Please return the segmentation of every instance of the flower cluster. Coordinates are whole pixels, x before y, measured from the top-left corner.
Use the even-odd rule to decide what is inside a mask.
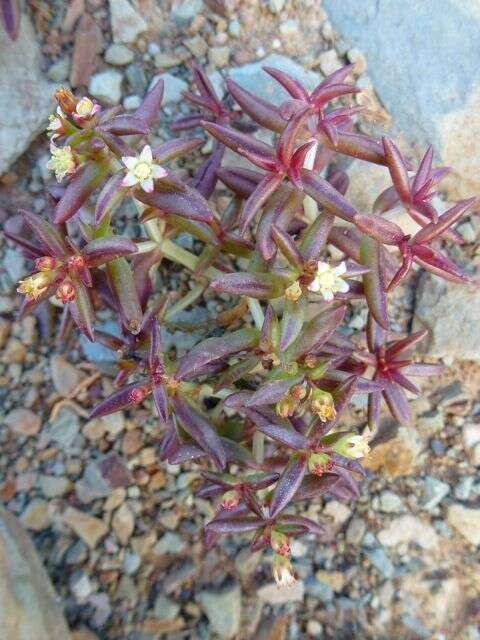
[[[56,91],[58,107],[48,123],[52,156],[48,166],[59,182],[50,186],[45,216],[22,212],[27,232],[5,231],[35,262],[35,271],[19,283],[18,291],[24,295],[23,314],[48,301],[61,309],[62,332],[72,320],[88,340],[97,340],[115,352],[119,360],[114,392],[91,408],[92,418],[150,403],[164,432],[158,455],[169,463],[201,464],[205,483],[198,495],[216,501],[215,517],[205,527],[205,545],[214,545],[222,535],[248,534],[252,550],[267,548],[273,556],[273,574],[279,585],[289,585],[295,580],[290,558],[290,538],[308,533],[323,535],[321,524],[298,514],[297,504],[326,496],[346,501],[357,495],[364,472],[361,464],[381,419],[382,401],[400,424],[412,424],[407,393],[421,393],[410,377],[439,374],[441,366],[413,361],[410,351],[427,333],[395,334],[390,327],[388,296],[414,268],[422,267],[437,276],[463,284],[469,280],[441,249],[442,240],[461,241],[453,226],[473,205],[473,199],[460,202],[441,214],[432,205],[433,190],[447,170],[434,167],[431,148],[416,168],[388,138],[377,141],[354,130],[355,108],[337,104],[358,90],[347,81],[351,66],[335,72],[309,94],[297,80],[276,69],[265,69],[290,95],[281,106],[272,105],[229,80],[227,102],[220,101],[202,69],[195,64],[191,68],[198,92],[186,92],[184,97],[201,110],[173,123],[174,132],[198,128],[199,137],[178,137],[153,145],[149,132],[161,106],[164,85],[159,80],[132,114],[118,107],[104,108],[87,97],[76,98],[67,88]],[[162,331],[174,322],[175,314],[203,298],[220,293],[225,308],[213,321],[212,333],[181,357],[162,346]],[[336,161],[342,155],[385,166],[393,185],[379,196],[371,213],[360,212],[347,200],[348,178]],[[159,290],[154,277],[161,262],[180,265],[191,274],[192,287],[183,294]],[[212,151],[188,180],[181,179],[170,164],[205,143],[205,135],[214,137]],[[351,301],[361,299],[368,307],[367,332],[352,339],[342,327]],[[354,433],[343,423],[354,393],[368,396],[368,415],[363,433]],[[132,238],[118,236],[120,204],[128,200],[136,204],[139,234]],[[400,204],[421,228],[413,237],[384,215]],[[118,335],[108,335],[96,328],[96,311],[108,308],[119,321]],[[223,165],[226,146],[253,165],[251,169]],[[174,239],[185,230],[196,239],[195,253],[182,248]],[[261,127],[270,132],[271,146],[253,133]]]

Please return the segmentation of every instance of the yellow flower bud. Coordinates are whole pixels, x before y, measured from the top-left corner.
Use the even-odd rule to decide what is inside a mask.
[[[295,302],[302,296],[302,289],[300,284],[297,280],[293,284],[288,287],[285,291],[285,298],[290,301]]]
[[[332,395],[329,393],[320,389],[312,389],[310,396],[310,405],[312,412],[318,416],[322,422],[333,420],[336,416],[336,412]]]
[[[348,458],[362,458],[368,455],[370,448],[368,442],[370,431],[363,435],[349,434],[339,439],[333,446],[334,451]]]

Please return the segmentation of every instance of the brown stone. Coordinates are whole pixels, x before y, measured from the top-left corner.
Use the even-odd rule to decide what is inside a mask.
[[[142,446],[143,442],[143,438],[141,430],[137,429],[130,430],[132,431],[127,431],[123,439],[122,444],[122,452],[126,455],[132,455],[138,452]]]
[[[30,436],[37,434],[40,429],[41,423],[40,416],[27,409],[22,408],[18,408],[13,410],[3,419],[13,432],[19,434],[19,435]]]
[[[370,471],[375,472],[382,471],[393,477],[409,475],[414,470],[421,447],[418,437],[413,430],[403,427],[398,430],[397,436],[391,439],[386,442],[380,443],[373,447],[368,456],[362,460],[362,465]]]
[[[50,361],[50,365],[52,380],[56,391],[63,397],[69,397],[78,385],[84,376],[80,370],[75,366],[69,363],[66,359],[59,355],[54,355]]]
[[[112,521],[112,527],[120,543],[124,546],[126,546],[133,532],[135,525],[135,517],[133,512],[128,503],[124,502],[117,510],[114,515]]]
[[[108,532],[108,527],[101,519],[91,516],[79,510],[69,506],[64,513],[62,519],[63,523],[69,526],[91,549],[95,548],[98,543]]]

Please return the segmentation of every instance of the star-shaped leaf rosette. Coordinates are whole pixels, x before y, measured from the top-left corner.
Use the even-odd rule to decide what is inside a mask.
[[[422,391],[410,378],[441,374],[442,366],[421,361],[412,351],[426,333],[392,333],[388,300],[412,270],[423,269],[460,285],[472,281],[448,256],[447,243],[462,243],[453,226],[474,207],[474,199],[449,204],[442,214],[438,209],[437,186],[447,169],[434,167],[431,147],[418,163],[403,156],[391,139],[376,140],[355,130],[360,110],[351,100],[358,90],[348,81],[353,66],[341,68],[310,91],[280,69],[265,69],[287,92],[283,104],[273,105],[227,78],[228,98],[220,101],[204,71],[194,62],[191,67],[195,89],[184,94],[196,112],[181,115],[171,126],[175,133],[197,128],[199,138],[171,137],[164,131],[162,143],[151,132],[162,103],[163,85],[158,81],[132,114],[119,107],[105,108],[87,96],[75,97],[67,88],[56,91],[58,107],[48,122],[51,156],[48,166],[58,183],[48,187],[46,210],[41,216],[26,212],[6,226],[6,232],[35,262],[34,272],[19,283],[18,291],[25,296],[22,312],[33,311],[46,300],[63,308],[62,328],[72,318],[80,331],[114,351],[118,366],[113,393],[92,402],[91,418],[150,406],[159,423],[158,459],[200,469],[205,482],[198,495],[215,501],[215,516],[205,526],[205,544],[210,547],[227,534],[249,536],[251,548],[270,550],[275,580],[284,587],[295,581],[290,556],[290,539],[308,533],[323,536],[323,524],[302,515],[311,500],[350,500],[359,495],[363,473],[361,460],[368,455],[372,434],[384,420],[383,401],[395,420],[414,427],[408,397]],[[358,211],[348,200],[349,181],[342,156],[383,166],[392,183],[376,200],[372,212]],[[165,331],[180,329],[205,336],[192,347],[165,348]],[[369,308],[366,339],[351,328],[352,304]],[[192,324],[180,322],[181,313],[194,305],[207,306],[208,320]],[[118,320],[117,335],[108,335],[94,325],[98,310]],[[409,236],[393,216],[400,206],[421,228]],[[253,165],[223,166],[226,147]],[[363,416],[352,396],[365,394],[369,410]],[[193,239],[189,250],[177,238],[186,232]],[[360,429],[351,428],[352,411]],[[175,167],[181,158],[182,178]],[[123,212],[130,207],[127,226]],[[176,278],[168,279],[173,265]]]

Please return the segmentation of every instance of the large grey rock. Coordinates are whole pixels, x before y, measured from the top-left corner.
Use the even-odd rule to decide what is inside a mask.
[[[476,288],[446,282],[438,277],[428,274],[424,274],[417,289],[414,322],[414,331],[426,326],[430,331],[429,335],[423,343],[429,355],[463,360],[480,360],[480,324],[477,320],[480,316],[480,291]]]
[[[22,14],[19,34],[16,41],[11,41],[2,27],[0,30],[0,175],[6,172],[14,161],[25,151],[33,140],[46,125],[48,116],[54,109],[53,91],[55,87],[46,80],[40,70],[40,51],[36,40],[36,36],[28,16]]]
[[[234,585],[222,591],[217,592],[209,591],[204,591],[199,594],[198,599],[209,621],[211,629],[221,638],[227,640],[236,636],[240,628],[241,612],[241,590],[239,585]]]
[[[60,607],[57,595],[28,535],[15,517],[0,507],[0,638],[7,640],[69,640],[71,637]]]
[[[325,0],[323,5],[337,31],[353,45],[366,53],[370,75],[383,103],[392,116],[396,127],[404,131],[409,139],[422,143],[433,142],[445,163],[454,167],[455,172],[448,182],[453,196],[464,197],[480,187],[480,147],[478,143],[480,132],[480,41],[478,34],[480,27],[480,3],[476,0],[405,0],[401,3],[397,0]]]
[[[264,66],[274,67],[291,75],[299,81],[310,91],[317,86],[321,80],[320,76],[315,72],[306,70],[301,66],[289,58],[285,56],[277,54],[272,54],[258,62],[251,63],[231,69],[229,76],[236,82],[244,88],[254,93],[260,97],[273,103],[278,105],[285,101],[289,96],[279,83],[263,70]]]

